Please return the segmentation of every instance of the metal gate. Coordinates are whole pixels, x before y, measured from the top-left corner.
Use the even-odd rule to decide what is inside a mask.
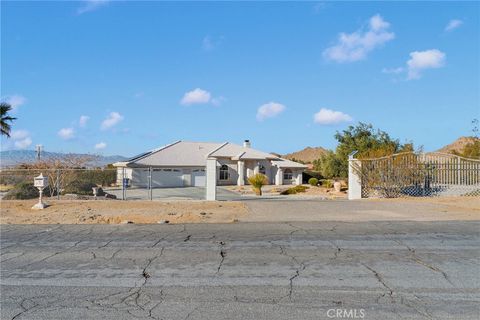
[[[354,163],[353,167],[361,181],[361,193],[363,198],[374,197],[384,197],[427,196],[480,196],[480,160],[469,159],[451,154],[434,153],[402,153],[375,159],[360,159]]]

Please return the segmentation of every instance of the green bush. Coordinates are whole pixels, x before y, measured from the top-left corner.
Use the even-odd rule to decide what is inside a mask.
[[[3,197],[4,200],[22,200],[38,198],[39,196],[39,192],[37,188],[33,186],[33,183],[29,182],[23,182],[18,184]]]
[[[76,173],[76,180],[88,181],[97,185],[104,186],[110,186],[116,182],[116,170],[104,170],[97,169],[91,170],[80,171]]]
[[[304,183],[308,183],[308,180],[311,178],[315,178],[319,180],[324,178],[321,174],[320,172],[316,171],[308,170],[306,170],[303,172],[302,179]]]
[[[321,181],[322,186],[326,188],[333,188],[333,181],[328,179],[325,179]]]
[[[279,194],[284,195],[289,195],[294,194],[301,193],[305,192],[308,188],[307,186],[299,185],[294,187],[293,187],[283,191]]]
[[[308,183],[312,186],[317,186],[319,181],[317,178],[310,178],[308,181]]]
[[[97,187],[98,186],[94,183],[82,181],[74,181],[69,184],[63,189],[62,194],[68,194],[89,195],[93,195],[93,187]]]

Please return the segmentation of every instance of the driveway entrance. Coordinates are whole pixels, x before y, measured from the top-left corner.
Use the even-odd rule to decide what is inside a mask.
[[[170,187],[166,188],[152,188],[152,200],[205,200],[205,194],[206,192],[205,187]],[[126,200],[149,200],[150,198],[149,190],[146,188],[126,188]],[[227,201],[230,200],[243,200],[245,197],[221,187],[217,187],[217,200]],[[105,192],[116,195],[118,199],[122,199],[122,190],[118,188],[112,189],[105,188]],[[200,175],[198,179],[202,179]]]

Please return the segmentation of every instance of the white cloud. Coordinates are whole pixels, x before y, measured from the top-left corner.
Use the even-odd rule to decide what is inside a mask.
[[[278,103],[274,102],[271,102],[264,104],[258,108],[256,117],[258,121],[262,121],[268,118],[271,118],[276,116],[283,112],[286,108],[283,104]]]
[[[378,14],[370,18],[367,30],[361,29],[349,34],[341,32],[339,36],[336,44],[324,50],[323,55],[325,59],[341,63],[353,62],[365,59],[369,52],[383,45],[389,41],[395,38],[395,33],[387,31],[391,25]]]
[[[24,139],[25,138],[29,136],[29,132],[26,130],[12,130],[12,132],[10,134],[11,139],[16,140]]]
[[[454,30],[460,27],[463,23],[463,21],[458,19],[451,19],[445,28],[444,31],[449,32]]]
[[[410,58],[407,62],[407,67],[408,71],[407,80],[417,79],[421,78],[422,71],[426,69],[439,68],[445,66],[446,54],[437,49],[430,49],[432,50],[419,51],[415,51],[410,53]]]
[[[25,149],[29,147],[32,143],[32,141],[30,137],[28,137],[21,140],[18,140],[14,142],[15,147],[19,149]]]
[[[70,140],[74,138],[75,136],[75,132],[73,128],[63,128],[58,131],[58,136],[64,140]]]
[[[89,116],[83,115],[81,117],[80,115],[79,122],[79,126],[83,128],[84,127],[85,127],[87,123],[90,118]]]
[[[96,144],[95,144],[94,148],[96,149],[94,150],[101,150],[106,148],[107,146],[108,145],[104,142],[100,142]]]
[[[209,103],[211,99],[211,95],[208,91],[198,88],[197,88],[193,90],[185,93],[183,97],[180,102],[182,105],[203,104]]]
[[[402,67],[397,67],[399,68],[384,68],[382,69],[382,73],[389,74],[399,74],[404,72],[406,70]]]
[[[8,96],[3,99],[1,99],[12,106],[12,110],[15,111],[17,108],[26,103],[27,99],[24,97],[20,95],[11,95],[13,96]]]
[[[30,138],[30,133],[26,130],[12,130],[10,136],[14,143],[14,146],[19,149],[25,149],[29,147],[32,143],[31,136]]]
[[[111,112],[107,117],[102,123],[101,126],[101,130],[106,130],[116,125],[124,119],[124,118],[120,113],[116,112]]]
[[[349,115],[339,111],[335,111],[330,109],[325,108],[321,108],[320,111],[314,114],[314,122],[318,124],[326,125],[330,125],[337,124],[345,122],[349,122],[353,120],[353,118]]]
[[[84,1],[83,2],[83,6],[78,8],[77,10],[77,14],[80,15],[89,12],[94,11],[108,4],[109,0],[86,0]]]

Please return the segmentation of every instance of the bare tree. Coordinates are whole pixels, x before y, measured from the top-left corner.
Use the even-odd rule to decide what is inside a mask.
[[[78,170],[86,168],[89,163],[93,163],[98,157],[93,155],[87,155],[68,154],[57,157],[46,158],[32,163],[24,163],[18,166],[20,168],[41,171],[48,177],[49,181],[50,195],[58,195],[61,191],[61,187],[69,184],[76,180],[78,176]]]

